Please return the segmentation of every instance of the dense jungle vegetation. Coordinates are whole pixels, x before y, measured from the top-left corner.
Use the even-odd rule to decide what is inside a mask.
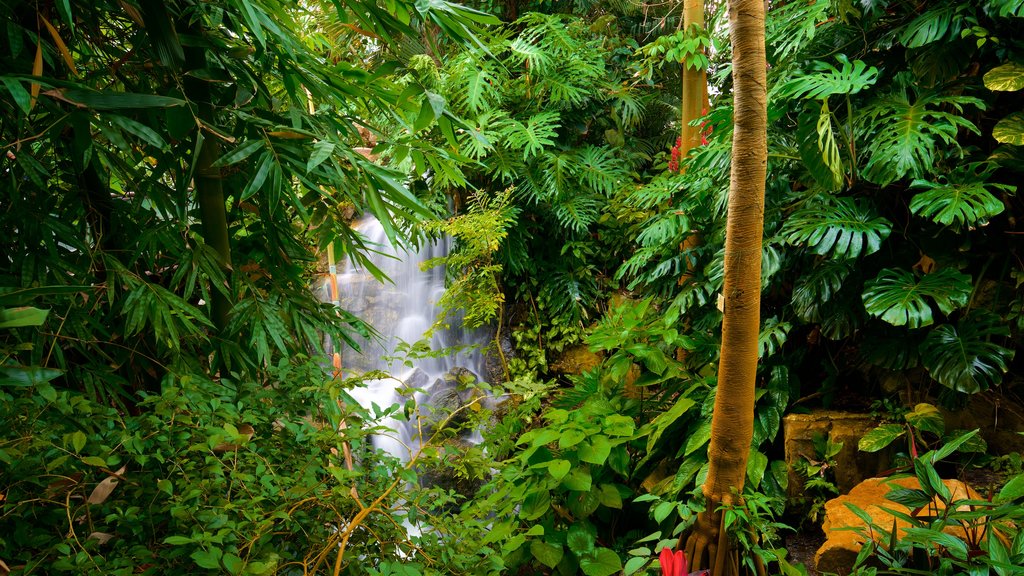
[[[702,24],[683,19],[684,3],[646,3],[640,0],[221,0],[2,0],[0,54],[0,574],[545,574],[601,576],[687,573],[660,551],[681,546],[703,510],[721,341],[723,263],[733,124],[732,58],[726,2],[706,0]],[[805,499],[786,504],[790,477],[782,450],[782,416],[822,407],[873,412],[880,425],[861,440],[861,450],[891,450],[894,468],[921,484],[889,496],[913,509],[953,497],[937,478],[971,465],[1007,472],[989,499],[946,511],[862,550],[858,574],[1021,574],[1024,563],[1024,473],[1019,453],[992,454],[978,433],[945,425],[936,407],[954,411],[985,395],[1010,405],[1020,393],[1024,335],[1024,202],[1024,0],[766,0],[768,152],[762,252],[759,355],[753,434],[742,491],[722,512],[722,527],[739,554],[733,572],[800,574],[780,538],[792,526],[815,531],[821,502],[837,493],[828,463],[836,448],[823,438],[817,461],[804,463]],[[324,338],[343,345],[374,327],[313,294],[328,249],[369,266],[371,247],[349,224],[364,212],[380,219],[393,243],[417,245],[441,233],[455,237],[445,306],[472,325],[492,327],[504,377],[484,385],[497,407],[473,400],[428,433],[409,463],[370,448],[386,417],[415,418],[415,405],[361,407],[349,394],[363,379],[334,377]],[[708,78],[707,106],[684,111],[683,69]],[[451,441],[458,427],[479,427],[485,439],[475,446]],[[983,527],[977,538],[960,538],[941,531],[956,522]],[[592,353],[577,374],[563,370],[567,353]],[[679,149],[687,126],[701,142],[688,153]]]

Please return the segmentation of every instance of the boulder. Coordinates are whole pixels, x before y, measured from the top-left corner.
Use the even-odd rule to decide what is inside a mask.
[[[893,488],[920,488],[917,477],[905,477],[900,479],[880,478],[870,478],[857,485],[847,494],[828,501],[825,506],[825,518],[822,528],[827,538],[815,554],[815,568],[820,573],[833,573],[842,576],[848,575],[860,551],[866,542],[866,537],[850,529],[860,527],[866,528],[867,524],[848,507],[848,503],[856,506],[865,511],[872,519],[873,523],[884,528],[886,533],[873,533],[875,540],[883,540],[891,530],[895,520],[898,531],[904,531],[910,524],[881,509],[884,507],[913,516],[915,511],[884,498]],[[969,486],[958,480],[943,480],[955,499],[981,499],[980,495]],[[948,526],[946,532],[962,538],[966,536],[961,526]],[[941,509],[942,504],[936,500],[935,505]]]
[[[789,475],[787,492],[791,503],[801,504],[804,497],[804,477],[796,471],[795,465],[803,458],[815,459],[814,438],[820,435],[829,436],[834,443],[842,442],[843,446],[836,458],[836,465],[833,469],[837,487],[841,493],[847,493],[865,478],[879,475],[890,467],[889,452],[885,450],[874,453],[861,452],[857,449],[860,438],[880,423],[874,418],[866,414],[826,410],[819,410],[806,414],[789,414],[783,418],[785,458]]]
[[[548,365],[551,372],[562,374],[570,374],[579,375],[597,366],[602,362],[602,355],[590,351],[587,345],[580,344],[566,348]]]

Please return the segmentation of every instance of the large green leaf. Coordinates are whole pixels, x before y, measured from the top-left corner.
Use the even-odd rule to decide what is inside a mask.
[[[937,7],[927,10],[904,27],[899,38],[900,42],[908,48],[917,48],[940,40],[950,35],[951,30],[958,32],[960,28],[959,23],[963,19],[955,17],[956,4],[943,7]]]
[[[580,567],[584,574],[588,576],[610,576],[621,571],[622,567],[621,559],[613,550],[602,547],[597,547],[592,556],[585,556],[580,559]]]
[[[797,97],[811,99],[825,99],[832,95],[843,94],[855,94],[867,87],[872,85],[878,80],[879,70],[873,66],[869,67],[862,61],[856,60],[852,62],[842,53],[836,57],[842,68],[837,68],[829,63],[821,61],[815,61],[812,70],[805,74],[789,80],[779,88],[779,98]]]
[[[49,312],[49,309],[40,309],[32,307],[19,307],[15,308],[6,308],[0,309],[0,328],[10,328],[34,326],[39,326],[43,324]]]
[[[917,328],[930,325],[934,322],[933,313],[930,301],[934,302],[943,314],[948,314],[966,304],[971,291],[971,278],[951,268],[944,268],[935,272],[918,277],[909,271],[900,269],[883,269],[874,280],[868,282],[862,296],[866,311],[871,315],[877,317],[895,326],[906,326],[910,328]]]
[[[831,203],[809,205],[792,214],[783,226],[783,235],[790,244],[806,244],[814,253],[842,259],[871,254],[878,250],[891,231],[891,223],[883,217],[877,215],[869,204],[848,198],[836,198]]]
[[[865,452],[876,452],[886,447],[906,432],[905,428],[901,425],[897,424],[882,424],[864,435],[858,442],[858,449]]]
[[[1024,65],[1016,62],[1008,62],[989,71],[984,76],[984,83],[987,88],[994,91],[1015,91],[1024,89]]]
[[[946,324],[937,327],[930,332],[921,346],[921,357],[923,365],[934,379],[946,387],[965,393],[975,393],[989,388],[1000,383],[1003,374],[1008,371],[1009,363],[1015,352],[992,340],[1009,335],[1009,331],[994,314],[977,312],[958,321],[956,325]]]
[[[1024,146],[1024,112],[1015,112],[1000,120],[993,129],[993,137],[1000,143],[1018,146]]]
[[[963,168],[955,170],[946,178],[940,177],[940,182],[934,182],[918,179],[911,182],[911,188],[923,190],[912,198],[909,207],[912,213],[922,217],[928,218],[937,223],[957,229],[984,225],[988,219],[1004,211],[1004,203],[989,190],[1009,192],[1015,191],[1015,187],[1010,185],[985,182],[986,178],[992,173],[992,169],[987,169],[979,164],[972,164]]]
[[[816,322],[821,320],[823,309],[829,306],[829,301],[843,286],[851,271],[851,267],[848,261],[838,260],[826,260],[819,263],[813,268],[799,277],[795,284],[792,294],[792,306],[798,317],[806,322]]]
[[[1024,0],[989,0],[987,3],[987,9],[998,14],[1000,16],[1005,17],[1009,16],[1016,17],[1024,17]]]
[[[859,116],[858,135],[868,159],[863,171],[864,177],[875,184],[885,185],[904,177],[922,178],[930,173],[940,155],[958,152],[957,136],[961,128],[979,134],[977,127],[962,115],[965,104],[984,108],[984,103],[976,98],[965,96],[948,96],[932,91],[921,92],[914,86],[899,85],[895,91],[877,100]],[[943,143],[950,148],[939,148]]]
[[[179,98],[149,94],[142,94],[118,92],[104,92],[81,89],[71,89],[63,92],[62,96],[72,102],[97,110],[116,110],[138,108],[163,108],[181,106],[185,106],[186,102]]]

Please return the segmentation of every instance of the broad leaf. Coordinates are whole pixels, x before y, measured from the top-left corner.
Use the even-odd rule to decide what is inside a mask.
[[[987,88],[994,91],[1015,91],[1024,89],[1024,65],[1016,62],[1008,62],[989,71],[984,76],[984,83]]]
[[[595,551],[592,557],[585,556],[580,559],[580,567],[583,573],[587,576],[610,576],[623,570],[621,560],[615,552],[607,548],[599,547]]]
[[[862,174],[867,180],[883,186],[903,177],[921,178],[932,170],[940,153],[940,144],[949,145],[954,151],[959,150],[957,136],[961,128],[979,134],[978,128],[961,114],[966,104],[984,108],[983,102],[976,98],[964,96],[947,96],[934,92],[919,93],[916,87],[899,86],[895,92],[878,99],[860,117],[858,132],[862,147],[868,158]]]
[[[537,560],[549,568],[553,568],[558,565],[562,558],[564,553],[562,546],[549,544],[541,540],[533,540],[530,545],[530,552]]]
[[[16,308],[4,308],[0,309],[0,328],[11,328],[35,326],[40,326],[45,322],[46,318],[49,313],[49,309],[42,309],[31,307],[18,307]]]
[[[911,188],[924,190],[912,198],[909,206],[912,213],[930,219],[936,223],[955,228],[972,227],[985,224],[989,218],[1004,211],[1004,203],[989,190],[1008,192],[1015,192],[1015,187],[1010,185],[985,182],[994,169],[978,164],[971,164],[963,168],[955,170],[946,178],[940,178],[943,182],[932,182],[918,179],[912,182]]]
[[[797,280],[792,293],[792,304],[794,311],[800,319],[806,322],[817,322],[821,320],[823,310],[828,307],[831,299],[843,286],[851,271],[851,267],[848,261],[836,260],[826,260],[819,263],[812,269]]]
[[[1009,16],[1016,17],[1024,17],[1024,0],[989,0],[987,3],[987,9],[996,13],[1000,16],[1005,17]]]
[[[917,48],[940,40],[950,35],[951,29],[955,32],[959,32],[960,26],[956,25],[962,18],[955,18],[955,5],[926,10],[905,27],[899,37],[900,42],[908,48]]]
[[[875,279],[867,283],[862,297],[866,311],[871,315],[877,317],[895,326],[906,326],[910,328],[917,328],[930,325],[934,322],[933,313],[930,302],[934,302],[942,313],[949,314],[966,304],[971,291],[971,278],[951,268],[944,268],[935,272],[918,277],[910,271],[899,269],[883,269]]]
[[[851,258],[874,253],[878,250],[891,231],[891,223],[883,217],[877,215],[870,205],[847,198],[838,198],[828,204],[809,205],[791,215],[783,227],[783,234],[789,244],[806,244],[814,253],[840,259]]]
[[[1018,146],[1024,146],[1024,112],[1015,112],[1000,120],[993,129],[992,135],[1000,143]]]
[[[815,61],[813,69],[804,75],[793,78],[782,85],[779,89],[779,97],[785,98],[794,97],[813,99],[825,99],[832,95],[843,94],[855,94],[876,82],[879,74],[878,69],[873,66],[869,67],[862,61],[856,60],[852,62],[842,53],[836,57],[842,68],[837,68],[829,63],[821,61]]]
[[[946,387],[965,393],[975,393],[999,384],[1014,355],[1014,351],[994,342],[995,338],[1008,336],[1010,330],[1002,325],[998,317],[988,313],[977,312],[958,321],[956,325],[944,324],[932,330],[921,345],[921,357],[923,365],[934,379]]]
[[[858,442],[858,449],[865,452],[876,452],[884,448],[903,435],[906,431],[903,425],[896,424],[883,424],[865,434]]]

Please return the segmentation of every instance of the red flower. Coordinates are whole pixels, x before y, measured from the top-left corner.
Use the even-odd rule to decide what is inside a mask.
[[[688,561],[683,550],[673,552],[672,550],[666,547],[660,553],[660,561],[662,572],[662,576],[688,576]]]

